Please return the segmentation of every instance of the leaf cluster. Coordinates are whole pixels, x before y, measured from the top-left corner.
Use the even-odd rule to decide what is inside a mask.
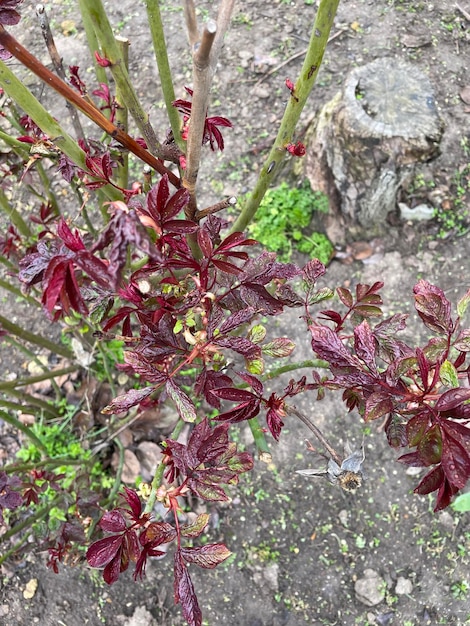
[[[309,238],[305,233],[315,212],[327,213],[328,209],[328,198],[320,192],[313,192],[308,182],[299,187],[291,187],[283,181],[278,187],[268,190],[261,203],[253,223],[249,225],[248,230],[253,237],[269,250],[277,253],[280,260],[288,260],[294,247],[301,252],[312,257],[317,257],[324,265],[331,259],[332,245],[326,236],[320,233],[313,233]]]

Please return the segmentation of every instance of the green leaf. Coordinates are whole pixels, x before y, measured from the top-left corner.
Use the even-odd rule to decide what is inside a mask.
[[[466,512],[470,511],[470,492],[462,494],[457,496],[451,506],[455,511],[460,512]]]
[[[246,360],[245,364],[247,369],[249,373],[255,375],[259,375],[263,373],[264,371],[264,362],[262,358],[255,358],[251,360]]]
[[[185,537],[196,537],[200,535],[209,522],[210,516],[209,514],[199,514],[196,518],[193,523],[184,525],[180,527],[181,535]]]
[[[188,396],[170,379],[166,384],[166,391],[175,404],[179,415],[186,422],[194,422],[197,416],[194,404]]]
[[[457,306],[457,312],[460,318],[462,318],[466,311],[470,302],[470,290],[468,290],[466,294],[458,301]]]
[[[450,361],[447,360],[443,362],[440,368],[440,372],[439,373],[441,382],[447,387],[454,388],[459,386],[458,374],[456,369]]]
[[[249,329],[247,337],[252,343],[257,344],[263,341],[266,335],[266,328],[260,324],[258,324]]]
[[[277,338],[272,341],[266,344],[262,348],[262,352],[267,355],[274,357],[287,357],[292,353],[295,348],[295,343],[287,338]]]

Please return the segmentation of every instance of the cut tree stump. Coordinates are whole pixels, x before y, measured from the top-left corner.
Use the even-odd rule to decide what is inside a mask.
[[[323,107],[308,133],[305,172],[314,190],[324,191],[329,197],[331,211],[325,228],[332,241],[337,244],[347,239],[382,235],[387,229],[387,215],[396,209],[397,192],[404,180],[412,172],[414,164],[431,160],[439,154],[439,144],[443,131],[443,123],[438,113],[430,80],[412,65],[394,59],[382,58],[352,71],[346,80],[342,91]]]

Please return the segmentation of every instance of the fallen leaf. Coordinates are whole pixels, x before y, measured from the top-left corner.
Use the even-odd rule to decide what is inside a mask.
[[[470,85],[466,85],[460,92],[460,96],[461,98],[464,103],[470,105]]]
[[[38,579],[34,578],[28,581],[23,592],[23,595],[25,599],[32,599],[34,596],[37,590],[38,586]]]

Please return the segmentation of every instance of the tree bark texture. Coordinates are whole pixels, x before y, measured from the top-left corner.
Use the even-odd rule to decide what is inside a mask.
[[[439,154],[439,145],[443,131],[443,124],[439,115],[429,79],[414,67],[407,63],[384,57],[352,71],[345,81],[342,91],[323,107],[310,129],[305,166],[305,173],[314,189],[324,191],[329,197],[331,210],[326,229],[332,241],[340,243],[347,239],[383,235],[387,229],[387,215],[396,208],[397,192],[405,178],[409,176],[414,164],[431,160]]]

